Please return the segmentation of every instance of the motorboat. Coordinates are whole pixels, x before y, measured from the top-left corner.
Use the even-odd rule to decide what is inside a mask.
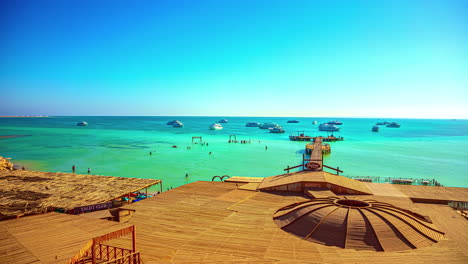
[[[221,119],[216,123],[228,123],[228,120],[226,119]]]
[[[86,126],[89,124],[85,121],[81,121],[83,122],[79,122],[75,125],[80,126]]]
[[[315,120],[311,123],[314,125],[318,124],[319,123]]]
[[[299,121],[297,120],[288,120],[287,123],[299,123]]]
[[[331,121],[327,122],[328,124],[333,125],[342,125],[343,123],[339,121],[334,120],[336,121]]]
[[[328,123],[324,123],[319,125],[319,131],[339,131],[340,129],[340,128],[333,124]]]
[[[169,121],[165,124],[168,125],[173,125],[181,122],[177,120],[171,120],[173,121]]]
[[[177,120],[174,121],[177,121],[173,123],[173,127],[175,127],[180,128],[184,126],[185,125],[181,122]]]
[[[214,123],[210,125],[209,128],[211,130],[219,130],[223,129],[222,125],[218,123]]]
[[[372,132],[379,132],[380,127],[377,125],[376,125],[372,127]]]
[[[249,127],[259,127],[260,123],[254,122],[249,122],[244,126]]]
[[[384,122],[377,122],[376,125],[378,126],[383,125],[387,125],[391,123],[386,121]]]
[[[273,122],[265,122],[267,123],[263,123],[258,127],[261,129],[268,129],[273,128],[278,126],[279,125]]]
[[[269,129],[271,133],[282,133],[286,132],[281,128],[283,127],[277,126]]]
[[[386,127],[393,128],[399,128],[400,126],[401,125],[395,122],[392,122],[388,124],[387,123]]]

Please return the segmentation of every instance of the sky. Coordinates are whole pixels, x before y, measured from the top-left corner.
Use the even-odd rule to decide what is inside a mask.
[[[449,118],[468,118],[468,0],[390,0],[386,1],[364,0],[348,1],[298,0],[279,1],[273,0],[140,0],[136,1],[102,0],[0,1],[0,115],[51,115],[228,116],[352,117]]]

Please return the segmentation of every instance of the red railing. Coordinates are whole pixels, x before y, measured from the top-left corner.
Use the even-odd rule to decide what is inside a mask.
[[[99,244],[95,246],[95,254],[96,259],[98,259],[108,261],[119,258],[124,257],[133,253],[134,253],[132,250],[123,248],[116,247],[100,244]]]
[[[142,260],[141,262],[140,253],[138,252],[133,252],[133,253],[105,262],[100,263],[103,264],[143,264]]]

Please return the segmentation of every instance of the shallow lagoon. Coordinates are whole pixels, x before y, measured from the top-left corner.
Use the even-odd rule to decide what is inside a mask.
[[[166,189],[199,180],[210,180],[215,175],[262,177],[281,174],[286,167],[300,164],[305,142],[293,142],[288,139],[289,134],[304,130],[306,135],[315,136],[328,134],[319,131],[312,121],[327,122],[337,118],[228,117],[223,130],[214,131],[208,129],[208,125],[224,117],[45,117],[39,118],[0,118],[0,135],[31,135],[26,137],[0,138],[0,156],[8,157],[32,170],[71,172],[72,165],[77,166],[77,173],[86,173],[89,167],[91,174],[162,179]],[[334,134],[345,137],[345,141],[331,143],[332,153],[324,157],[324,164],[342,169],[345,175],[356,176],[402,177],[435,179],[445,186],[468,187],[468,151],[468,120],[386,119],[338,118],[343,124],[341,131]],[[259,128],[244,126],[248,121],[261,122],[274,121],[287,131],[283,134],[275,134]],[[376,122],[385,120],[399,122],[402,128],[391,128],[381,127],[380,132],[371,132],[371,128]],[[185,124],[184,128],[175,128],[165,123],[176,118]],[[228,143],[229,135],[236,135],[237,140],[250,140],[251,144]],[[202,136],[207,145],[192,144],[192,136]],[[88,121],[89,127],[77,127],[76,122]],[[301,121],[298,123],[286,123],[292,119]]]

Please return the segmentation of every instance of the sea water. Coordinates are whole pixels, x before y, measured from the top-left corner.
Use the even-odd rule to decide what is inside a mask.
[[[209,181],[217,175],[264,177],[285,173],[284,168],[301,164],[306,142],[289,141],[289,135],[300,132],[310,136],[326,136],[328,132],[318,131],[318,125],[313,125],[312,121],[327,122],[337,118],[233,117],[109,117],[89,116],[81,117],[0,118],[0,136],[11,135],[20,135],[25,137],[0,138],[0,156],[7,157],[31,170],[58,172],[71,172],[74,164],[78,173],[86,174],[89,167],[91,174],[100,175],[161,179],[165,189],[200,180]],[[388,119],[339,118],[343,123],[339,132],[334,132],[334,136],[344,136],[344,141],[330,143],[332,152],[324,157],[324,164],[333,167],[339,167],[347,176],[374,176],[400,178],[435,179],[444,186],[468,187],[468,120]],[[277,122],[287,133],[277,134],[254,127],[244,127],[248,121],[259,122]],[[381,126],[380,132],[370,132],[377,121],[394,121],[401,124],[401,128],[389,128]],[[228,118],[222,130],[209,130],[208,126],[222,118]],[[185,124],[183,128],[175,128],[165,123],[175,118]],[[228,143],[229,136],[236,136],[238,143]],[[90,124],[85,127],[75,126],[81,120]],[[196,138],[192,143],[192,137],[202,137],[203,144]],[[300,123],[286,123],[293,119]],[[240,144],[241,139],[251,143]]]

